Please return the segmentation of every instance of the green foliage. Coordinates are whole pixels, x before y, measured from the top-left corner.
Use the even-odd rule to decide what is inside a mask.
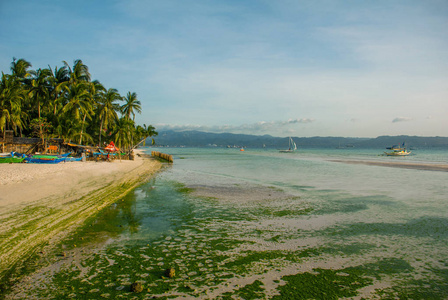
[[[23,59],[13,59],[11,66],[11,76],[3,73],[0,79],[0,131],[7,129],[12,129],[18,134],[29,136],[34,135],[42,138],[55,137],[82,144],[101,144],[104,140],[109,141],[113,140],[125,150],[149,138],[158,134],[152,125],[136,126],[134,122],[136,113],[141,113],[141,104],[135,92],[128,92],[126,97],[122,97],[115,88],[106,89],[99,81],[91,81],[91,75],[87,66],[79,59],[74,61],[73,68],[66,62],[60,67],[31,70],[32,64]],[[41,123],[36,127],[36,120],[44,120],[49,124]],[[125,100],[124,106],[118,103]]]
[[[42,139],[48,137],[48,134],[52,127],[52,125],[48,122],[47,122],[46,118],[38,118],[32,120],[29,125],[32,130],[34,136],[38,137]]]

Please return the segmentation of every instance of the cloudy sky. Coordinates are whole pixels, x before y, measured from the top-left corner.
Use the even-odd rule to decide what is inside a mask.
[[[109,88],[117,88],[123,96],[129,91],[136,92],[144,112],[135,119],[138,123],[152,124],[159,130],[168,128],[283,136],[344,136],[373,137],[381,135],[399,135],[448,136],[448,0],[369,0],[365,1],[353,0],[227,0],[137,0],[115,1],[0,0],[0,70],[8,74],[13,57],[24,58],[32,63],[33,69],[60,66],[64,60],[72,64],[76,58],[88,65],[93,77]]]

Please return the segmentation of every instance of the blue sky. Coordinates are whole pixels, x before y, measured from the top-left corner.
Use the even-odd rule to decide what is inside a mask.
[[[136,92],[143,108],[143,113],[135,118],[138,123],[152,124],[158,129],[193,129],[216,132],[227,132],[282,136],[344,136],[373,137],[381,135],[399,135],[448,136],[448,0],[400,1],[379,0],[375,1],[283,0],[238,1],[188,0],[112,1],[0,0],[0,70],[8,74],[13,57],[24,58],[32,63],[33,69],[60,66],[64,60],[72,65],[75,59],[81,59],[89,67],[94,79],[98,79],[108,88],[117,88],[123,96],[129,91]]]

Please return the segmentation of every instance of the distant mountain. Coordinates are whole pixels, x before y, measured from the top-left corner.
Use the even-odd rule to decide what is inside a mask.
[[[275,137],[268,135],[263,136],[227,133],[211,133],[196,131],[184,131],[180,132],[172,131],[163,131],[155,138],[156,146],[160,146],[179,147],[183,146],[188,147],[237,147],[260,148],[264,147],[269,148],[284,149],[288,147],[288,138]],[[382,148],[389,147],[393,145],[401,145],[404,141],[407,147],[418,148],[448,148],[448,137],[429,137],[407,136],[382,136],[375,138],[356,138],[334,137],[292,137],[299,148],[343,148],[347,147],[364,148]]]

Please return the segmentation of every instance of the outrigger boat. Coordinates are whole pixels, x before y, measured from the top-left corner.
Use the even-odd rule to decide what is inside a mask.
[[[25,161],[28,163],[41,163],[52,164],[56,164],[61,162],[65,162],[66,158],[67,157],[36,157],[33,156],[25,158]]]
[[[25,157],[25,155],[18,153],[12,152],[10,153],[2,153],[0,156],[0,163],[20,163],[24,161]]]
[[[70,158],[68,156],[72,153],[65,153],[67,154],[60,155],[56,155],[36,154],[25,158],[26,163],[44,163],[48,164],[49,163],[54,164],[62,162],[64,162]]]
[[[395,145],[391,147],[385,148],[393,151],[389,152],[383,152],[388,156],[406,156],[410,154],[412,152],[410,151],[406,151],[405,144],[404,142],[401,147],[397,145]]]

